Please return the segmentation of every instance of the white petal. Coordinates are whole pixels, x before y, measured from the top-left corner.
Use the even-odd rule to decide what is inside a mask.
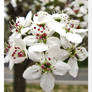
[[[24,17],[17,17],[16,22],[16,23],[20,22],[19,23],[20,26],[24,26],[25,22],[23,21],[25,20]]]
[[[74,77],[77,77],[78,73],[78,71],[79,67],[78,69],[77,59],[74,57],[73,57],[69,59],[68,64],[69,64],[71,68],[69,72],[70,75]]]
[[[37,62],[38,60],[39,62],[42,57],[42,53],[34,51],[31,50],[31,47],[29,47],[28,51],[28,55],[30,59]]]
[[[8,56],[9,55],[5,56],[4,60],[4,64],[5,63],[9,62],[9,57]]]
[[[88,19],[88,15],[87,13],[84,17],[84,21],[86,21],[87,23]]]
[[[60,35],[61,42],[61,46],[65,49],[73,47],[72,46],[72,45],[65,37],[61,36]]]
[[[32,16],[32,13],[33,12],[29,11],[26,17],[26,20],[31,20]]]
[[[63,75],[67,73],[65,72],[68,72],[70,68],[71,67],[67,64],[61,61],[56,61],[58,62],[54,65],[55,69],[53,71],[54,74],[57,75]]]
[[[41,11],[36,14],[39,16],[34,16],[33,18],[34,22],[38,24],[42,24],[48,22],[50,18],[49,19],[50,15],[46,12]]]
[[[29,11],[26,17],[25,22],[25,26],[29,26],[31,24],[32,20],[31,21],[32,16],[32,12],[30,11]]]
[[[64,25],[60,23],[53,21],[51,21],[47,23],[47,25],[50,30],[50,31],[54,31],[62,35],[65,35],[65,30],[63,29]]]
[[[26,46],[23,40],[21,39],[16,39],[14,40],[15,44],[13,45],[18,46],[22,48],[25,48]]]
[[[19,57],[15,59],[11,60],[16,64],[24,62],[24,60],[28,57],[24,56],[26,57]]]
[[[37,42],[37,40],[35,36],[26,36],[23,40],[26,44],[28,46],[32,46],[33,44]]]
[[[88,26],[88,22],[86,21],[82,21],[84,22],[80,22],[80,26],[83,28],[87,28]],[[85,30],[84,31],[85,33]]]
[[[75,14],[71,8],[68,7],[64,9],[65,12],[70,15],[74,15]]]
[[[60,58],[60,60],[66,60],[69,56],[70,54],[67,50],[61,49]]]
[[[60,49],[61,48],[57,45],[53,45],[55,46],[50,47],[47,52],[48,53],[48,57],[58,60],[64,60],[68,58],[69,54],[66,50]]]
[[[29,67],[24,71],[23,76],[25,79],[30,79],[31,80],[40,78],[41,74],[40,67],[36,65],[34,65]]]
[[[61,18],[61,14],[55,13],[57,14],[53,14],[52,17],[54,19]]]
[[[67,33],[66,36],[66,38],[70,41],[74,43],[81,43],[82,41],[82,37],[80,35],[71,33]]]
[[[53,58],[60,59],[60,53],[61,55],[60,47],[57,45],[56,45],[52,46],[52,47],[48,49],[47,54],[48,52],[48,57]]]
[[[54,87],[55,80],[52,74],[50,73],[44,73],[41,77],[40,84],[41,88],[46,92],[51,92]]]
[[[86,32],[84,33],[79,33],[82,38],[83,39],[85,39],[83,38],[89,34]]]
[[[21,31],[22,36],[24,34],[30,30],[30,27],[25,27],[27,28],[22,28]]]
[[[42,43],[38,43],[36,44],[35,44],[29,48],[31,49],[29,50],[33,51],[42,52],[48,50],[48,46]]]
[[[60,40],[56,37],[49,37],[47,40],[47,41],[46,45],[47,43],[49,47],[55,45],[59,45],[60,47]]]
[[[87,7],[86,6],[82,6],[81,8],[80,6],[80,13],[87,14]]]
[[[38,23],[40,24],[48,22],[48,17],[46,16],[40,16],[38,19]]]
[[[88,31],[88,29],[73,29],[74,32],[79,33],[84,33]]]
[[[79,61],[83,61],[88,57],[88,53],[86,49],[83,47],[80,47],[76,48],[76,53],[79,59]]]
[[[14,42],[15,39],[20,39],[21,38],[21,34],[19,33],[14,32],[9,38],[9,44],[12,46]]]
[[[83,14],[79,12],[77,15],[77,17],[83,17]]]
[[[11,71],[14,65],[14,62],[10,60],[9,64],[9,68]]]

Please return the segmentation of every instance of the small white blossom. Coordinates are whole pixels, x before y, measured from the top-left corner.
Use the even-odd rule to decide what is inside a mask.
[[[27,51],[25,43],[21,40],[23,39],[15,39],[13,44],[8,53],[7,54],[6,59],[5,57],[5,61],[9,62],[9,68],[12,69],[14,65],[15,64],[23,62],[27,57]]]

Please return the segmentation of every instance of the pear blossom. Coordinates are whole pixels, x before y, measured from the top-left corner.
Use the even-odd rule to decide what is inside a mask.
[[[14,65],[15,64],[23,62],[27,57],[27,51],[25,43],[21,40],[23,39],[15,39],[13,45],[12,46],[9,50],[5,58],[5,61],[8,62],[9,62],[9,68],[12,69]]]
[[[66,38],[61,37],[61,46],[68,51],[66,52],[69,53],[69,57],[67,58],[69,58],[68,63],[71,67],[70,71],[69,69],[69,74],[74,77],[76,77],[78,75],[78,71],[79,69],[77,61],[83,61],[88,57],[88,53],[86,49],[84,47],[80,46],[79,47],[76,45],[71,44]]]
[[[71,15],[75,16],[79,21],[80,19],[80,27],[85,28],[87,28],[88,24],[88,17],[86,21],[85,20],[85,16],[89,15],[88,14],[88,0],[77,0],[73,1],[73,2],[68,4],[68,5],[64,10],[64,12],[71,16]]]
[[[32,19],[32,15],[31,10],[30,13],[29,11],[26,17],[27,18],[21,17],[17,17],[16,22],[12,21],[13,23],[14,24],[10,23],[10,29],[12,33],[12,34],[9,38],[9,42],[12,46],[14,40],[17,39],[22,39],[22,35],[24,35],[28,32],[30,31],[30,26],[32,22],[31,17]]]
[[[33,20],[33,22],[30,28],[31,28],[31,35],[26,36],[23,40],[26,44],[28,46],[32,46],[34,44],[39,43],[43,43],[47,45],[47,46],[51,46],[55,44],[58,44],[59,46],[60,43],[58,38],[53,36],[52,35],[56,32],[54,31],[49,30],[48,25],[47,27],[47,23],[52,19],[50,17],[52,16],[47,13],[42,11],[39,12],[38,13],[34,15]]]
[[[71,20],[67,17],[69,16],[65,14],[53,14],[55,15],[51,15],[53,16],[53,20],[48,23],[47,24],[48,28],[52,31],[54,31],[60,34],[61,35],[67,37],[65,38],[74,43],[81,43],[83,39],[79,33],[83,33],[84,31],[84,33],[88,31],[87,29],[77,29],[77,28],[79,25],[79,21],[75,20]]]
[[[32,31],[32,33],[33,35],[26,36],[23,40],[26,44],[27,46],[31,46],[38,43],[38,44],[41,43],[45,44],[46,46],[50,47],[55,44],[60,45],[60,43],[59,38],[53,36],[51,35],[55,32],[49,30],[47,27],[42,27],[41,25],[39,26],[35,25],[31,28],[33,28]]]
[[[53,45],[52,47],[48,48],[46,45],[42,44],[37,44],[34,46],[32,46],[28,48],[28,57],[35,62],[40,61],[45,58],[45,57],[50,58],[55,61],[54,62],[58,61],[56,60],[62,60],[63,61],[69,57],[69,53],[65,50],[63,49],[59,49],[61,48],[57,45]],[[45,54],[44,55],[44,53],[45,53]]]
[[[40,78],[40,85],[42,89],[46,92],[51,92],[51,91],[54,87],[55,80],[54,75],[63,75],[67,73],[70,69],[70,66],[62,61],[60,60],[54,61],[58,56],[56,55],[61,54],[59,52],[55,53],[55,55],[51,50],[49,51],[48,52],[47,56],[43,55],[43,58],[39,59],[41,61],[38,62],[34,65],[29,67],[24,71],[23,76],[25,79],[31,79],[29,80],[36,79]],[[40,54],[36,52],[35,53],[34,51],[35,55],[33,55],[34,57],[36,54],[36,56],[39,56],[37,54]],[[54,58],[52,55],[54,54]],[[56,48],[55,46],[53,49]],[[31,53],[30,54],[31,56]]]
[[[18,17],[16,18],[16,22],[12,21],[10,24],[10,28],[11,32],[15,33],[13,34],[18,33],[19,33],[23,35],[24,34],[28,31],[30,30],[29,24],[30,26],[32,22],[31,20],[32,16],[31,10],[27,15],[26,18],[22,17]]]

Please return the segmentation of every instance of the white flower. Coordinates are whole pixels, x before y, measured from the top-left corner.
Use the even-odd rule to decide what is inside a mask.
[[[69,58],[68,63],[71,67],[70,71],[69,72],[70,75],[74,77],[76,77],[78,73],[78,68],[79,70],[78,66],[77,61],[84,61],[88,56],[88,54],[85,48],[83,47],[77,47],[73,45],[70,43],[69,42],[69,41],[64,38],[61,38],[61,46],[69,52],[67,53],[70,53],[69,57],[67,58]],[[64,48],[64,46],[65,46],[65,47]]]
[[[13,22],[13,26],[11,23],[11,30],[14,34],[16,32],[22,34],[22,35],[29,31],[30,29],[30,27],[28,26],[30,26],[32,22],[31,17],[32,19],[32,15],[31,11],[27,14],[26,18],[22,17],[17,17],[16,22],[17,23]]]
[[[79,21],[80,19],[80,27],[85,28],[89,27],[87,26],[88,20],[85,21],[84,17],[87,15],[88,15],[88,1],[86,0],[76,0],[71,3],[67,5],[69,6],[64,9],[64,12],[70,15],[72,15],[78,19]],[[81,22],[82,22],[82,23],[81,24]]]
[[[62,36],[67,37],[65,38],[74,43],[81,43],[82,42],[82,38],[80,34],[78,33],[85,32],[88,30],[86,29],[77,29],[78,25],[79,25],[79,21],[75,20],[69,20],[67,15],[61,14],[63,15],[58,14],[54,14],[53,16],[53,20],[48,23],[47,24],[48,28],[52,31],[54,31],[58,33]]]
[[[79,29],[75,28],[78,26],[77,25],[73,23],[72,25],[71,23],[71,26],[65,28],[64,30],[66,31],[66,36],[65,34],[66,39],[73,43],[78,43],[78,44],[82,42],[83,39],[82,36],[79,34],[84,33],[85,33],[89,30],[87,29]],[[75,27],[74,29],[73,27],[74,25]],[[62,36],[64,36],[63,34]]]
[[[15,39],[23,38],[22,37],[22,35],[26,35],[24,34],[30,30],[30,27],[29,27],[32,21],[31,20],[32,16],[31,11],[27,14],[26,18],[23,17],[19,17],[16,19],[16,23],[13,23],[13,26],[11,23],[11,30],[12,34],[9,38],[9,42],[12,47],[12,45]]]
[[[40,44],[37,44],[28,48],[28,55],[30,59],[36,62],[38,61],[39,62],[45,59],[46,56],[46,58],[50,58],[50,59],[54,61],[52,62],[56,62],[58,60],[62,60],[62,61],[68,58],[69,56],[69,52],[65,51],[67,50],[61,49],[60,48],[58,45],[53,45],[52,47],[48,48],[46,45],[42,44],[38,43]],[[44,53],[45,53],[45,54],[44,55]]]
[[[51,62],[50,58],[49,60],[47,59],[45,59],[44,62],[38,63],[34,65],[29,67],[24,71],[23,76],[25,79],[31,79],[29,80],[36,79],[40,78],[40,85],[42,89],[46,92],[51,92],[51,91],[54,87],[55,80],[54,75],[63,75],[67,72],[69,71],[70,67],[69,65],[61,61],[57,61],[56,63]]]
[[[88,56],[88,54],[85,48],[83,47],[78,47],[74,50],[76,51],[73,53],[72,53],[74,51],[71,51],[71,52],[72,54],[71,53],[72,56],[70,58],[68,62],[68,63],[71,67],[70,71],[69,72],[70,75],[74,77],[76,77],[78,74],[78,68],[79,70],[77,61],[84,61]]]
[[[34,15],[33,20],[35,24],[44,24],[50,20],[50,16],[52,16],[46,12],[42,11],[38,11],[40,12],[36,12],[38,13]]]
[[[71,66],[71,70],[69,71],[69,73],[71,76],[76,77],[78,73],[78,64],[77,64],[77,61],[84,61],[88,57],[88,54],[86,50],[84,47],[77,47],[74,52],[74,54],[73,51],[70,52],[72,54],[70,55],[70,59],[69,59],[68,64]],[[72,49],[73,50],[73,49]]]
[[[54,31],[50,31],[48,27],[47,29],[47,26],[43,25],[45,26],[41,25],[38,25],[34,24],[30,27],[32,27],[32,31],[31,29],[32,35],[26,36],[23,40],[26,44],[27,46],[31,46],[37,43],[42,43],[49,47],[53,46],[55,44],[60,45],[60,43],[59,38],[53,36],[51,35],[55,32]]]
[[[31,46],[35,44],[36,43],[43,43],[49,46],[51,46],[55,44],[59,44],[57,45],[61,44],[59,43],[59,39],[57,37],[51,36],[53,35],[55,31],[48,29],[50,28],[46,25],[48,24],[50,20],[53,20],[49,17],[51,19],[48,19],[48,16],[52,16],[47,13],[42,11],[41,11],[36,14],[34,16],[32,25],[30,26],[31,30],[31,33],[32,35],[27,36],[23,39],[27,46]]]
[[[20,39],[15,39],[13,44],[8,53],[5,59],[5,61],[9,62],[9,68],[12,69],[14,65],[15,64],[23,62],[27,57],[27,52],[25,43]]]

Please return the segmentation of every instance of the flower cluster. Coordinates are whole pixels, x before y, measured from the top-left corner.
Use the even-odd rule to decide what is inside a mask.
[[[17,21],[12,23],[14,24],[11,24],[11,30],[12,34],[9,38],[9,42],[10,46],[8,53],[7,51],[7,56],[5,57],[5,61],[9,61],[9,68],[12,69],[14,65],[15,64],[23,62],[24,60],[28,58],[34,62],[35,62],[35,64],[31,66],[30,66],[24,71],[23,76],[26,79],[31,79],[29,80],[40,78],[40,85],[42,89],[46,92],[51,92],[51,91],[54,87],[55,78],[54,75],[61,75],[61,76],[67,73],[69,73],[72,77],[76,77],[78,74],[78,70],[79,70],[77,61],[84,61],[87,57],[87,52],[85,48],[79,45],[83,42],[83,39],[88,30],[89,29],[79,29],[79,21],[77,20],[70,19],[68,15],[64,13],[58,14],[59,13],[52,14],[52,15],[46,12],[42,11],[37,12],[33,17],[31,11],[27,14],[26,18],[22,17],[19,17],[15,20]]]
[[[88,26],[88,0],[77,0],[73,1],[73,2],[68,4],[66,8],[64,9],[64,13],[65,12],[71,16],[78,19],[79,21],[80,19],[80,27],[85,28],[89,27]]]

